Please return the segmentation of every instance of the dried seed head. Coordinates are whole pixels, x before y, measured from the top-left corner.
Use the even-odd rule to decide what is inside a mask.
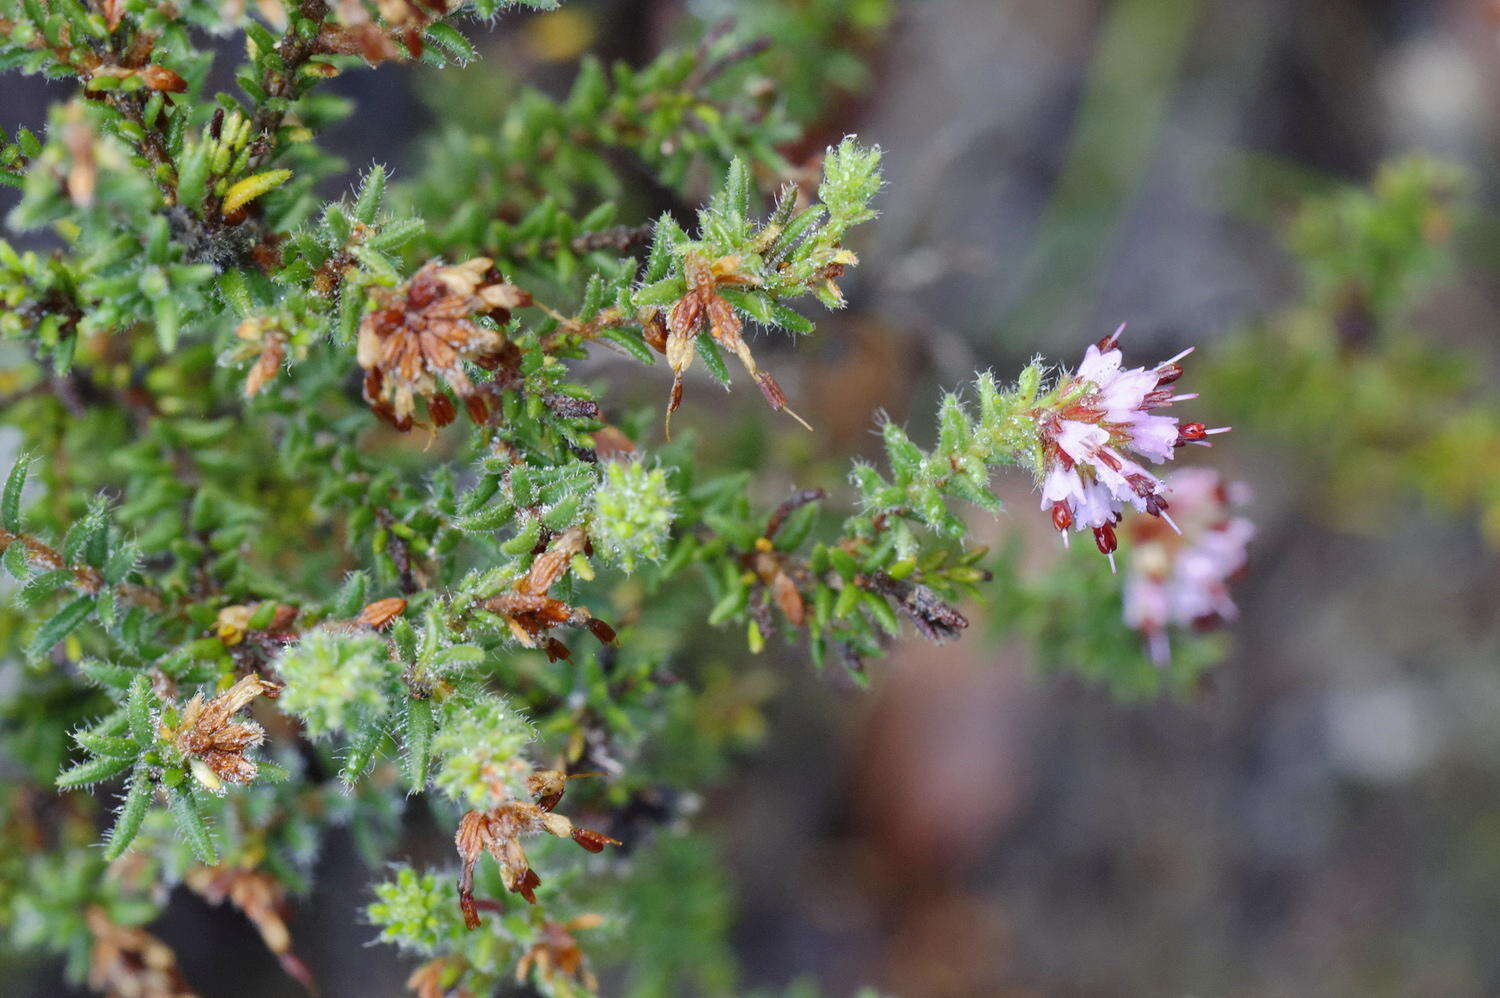
[[[565,816],[557,814],[538,801],[505,800],[488,811],[470,811],[462,816],[455,837],[455,845],[462,861],[459,883],[460,907],[470,930],[479,926],[479,904],[473,896],[473,869],[483,851],[487,852],[498,862],[506,889],[520,895],[529,903],[535,903],[535,889],[543,881],[531,868],[520,839],[522,835],[544,833],[561,838],[571,838],[588,851],[597,853],[609,845],[621,845],[619,841],[603,834],[576,826]],[[528,787],[535,786],[545,800],[554,793],[560,798],[559,780],[564,783],[568,777],[556,771],[536,771],[526,780]]]
[[[264,730],[254,721],[233,722],[230,718],[259,695],[275,698],[282,688],[253,674],[241,679],[227,690],[210,699],[198,694],[188,701],[175,728],[165,732],[177,749],[187,756],[192,771],[202,784],[214,792],[222,792],[222,782],[248,784],[258,772],[257,764],[243,754],[264,740]]]
[[[403,432],[413,426],[417,398],[425,401],[434,424],[447,425],[457,413],[443,386],[464,400],[467,411],[477,422],[488,418],[489,410],[464,368],[465,362],[494,369],[506,343],[501,334],[474,321],[474,316],[492,314],[504,321],[508,309],[529,303],[526,292],[502,281],[488,258],[478,258],[454,265],[427,263],[400,289],[381,292],[379,306],[362,319],[357,346],[357,360],[365,371],[364,396],[377,414]]]
[[[175,953],[164,942],[142,929],[118,924],[100,906],[91,906],[85,912],[85,923],[92,938],[89,954],[89,985],[106,995],[136,998],[197,998],[180,973]]]

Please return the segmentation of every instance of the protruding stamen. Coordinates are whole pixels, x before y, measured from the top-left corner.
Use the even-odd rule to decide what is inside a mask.
[[[1201,422],[1191,422],[1180,425],[1176,446],[1182,446],[1186,443],[1201,441],[1207,434],[1207,428]]]
[[[814,431],[810,424],[787,406],[782,406],[782,411],[789,415],[805,429],[810,432]]]
[[[1102,351],[1106,351],[1114,348],[1118,342],[1127,324],[1123,321],[1113,333],[1105,337],[1098,342],[1098,348]]]
[[[1148,508],[1153,499],[1160,501],[1156,493],[1157,483],[1146,474],[1137,472],[1126,476],[1126,481],[1137,495],[1148,502]]]

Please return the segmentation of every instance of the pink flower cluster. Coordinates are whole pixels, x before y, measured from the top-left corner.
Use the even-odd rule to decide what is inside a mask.
[[[1128,626],[1143,632],[1158,663],[1165,663],[1169,653],[1167,629],[1170,625],[1205,627],[1235,618],[1237,611],[1226,584],[1246,564],[1246,546],[1255,531],[1250,521],[1230,515],[1233,507],[1243,501],[1243,486],[1228,486],[1216,471],[1196,467],[1174,473],[1166,485],[1172,495],[1177,531],[1167,530],[1158,519],[1134,518],[1125,526],[1132,546],[1124,589],[1124,619]]]
[[[1117,546],[1115,529],[1127,505],[1173,524],[1161,480],[1128,455],[1133,454],[1158,464],[1172,458],[1176,449],[1188,443],[1208,444],[1207,438],[1230,428],[1207,429],[1202,423],[1180,424],[1177,418],[1154,411],[1197,396],[1193,394],[1174,394],[1170,387],[1184,372],[1179,362],[1191,352],[1191,348],[1152,368],[1124,368],[1118,343],[1124,324],[1112,334],[1089,348],[1076,372],[1065,376],[1054,391],[1055,405],[1038,413],[1038,430],[1043,450],[1042,509],[1051,511],[1052,521],[1066,542],[1068,529],[1092,529],[1099,550],[1112,558]]]

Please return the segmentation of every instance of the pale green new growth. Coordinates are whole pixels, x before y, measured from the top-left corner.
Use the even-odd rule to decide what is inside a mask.
[[[510,797],[525,797],[524,779],[532,768],[525,754],[535,737],[535,731],[505,698],[489,694],[457,696],[444,705],[439,729],[432,741],[431,751],[438,764],[433,784],[443,793],[467,809],[487,809]]]
[[[596,543],[602,546],[607,557],[628,573],[636,569],[638,560],[659,561],[665,553],[674,517],[675,498],[667,483],[667,475],[665,469],[648,467],[639,460],[613,462],[606,466],[602,480],[594,495],[594,512],[591,528]]]
[[[327,629],[311,633],[285,650],[272,665],[284,683],[280,706],[301,720],[310,736],[318,737],[364,727],[382,718],[390,709],[392,701],[398,694],[399,669],[390,659],[385,644],[373,636],[341,634]]]

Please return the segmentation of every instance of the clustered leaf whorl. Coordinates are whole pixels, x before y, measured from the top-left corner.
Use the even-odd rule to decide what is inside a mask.
[[[399,667],[391,661],[384,641],[371,635],[346,634],[319,628],[288,647],[275,659],[274,668],[284,683],[281,706],[301,720],[312,738],[357,730],[387,714],[398,691]]]
[[[381,928],[380,939],[424,955],[436,955],[463,927],[458,907],[452,903],[452,876],[440,877],[432,871],[419,871],[403,863],[394,868],[393,875],[374,885],[376,900],[366,908],[367,917]]]
[[[651,467],[639,458],[611,462],[605,466],[601,481],[593,497],[594,509],[591,536],[597,548],[602,548],[606,556],[627,573],[634,572],[640,561],[659,561],[664,555],[675,515],[676,498],[669,485],[667,471],[660,467]]]
[[[432,753],[438,763],[434,781],[437,788],[457,803],[472,809],[489,809],[507,799],[526,796],[525,779],[532,767],[525,754],[536,736],[532,726],[504,697],[491,694],[458,694],[443,705],[438,731],[432,739]]]

